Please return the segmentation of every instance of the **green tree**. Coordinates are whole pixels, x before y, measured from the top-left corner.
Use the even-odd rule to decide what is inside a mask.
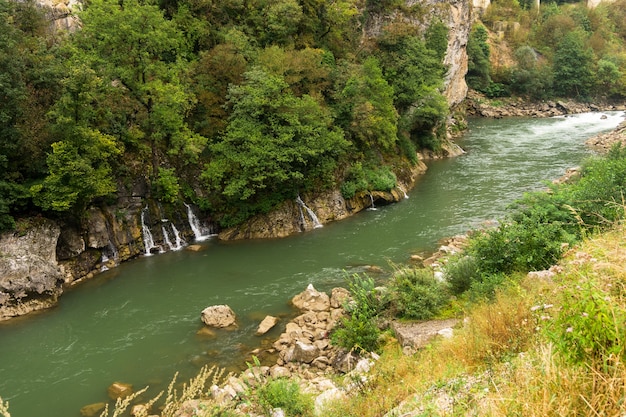
[[[467,82],[470,87],[479,90],[483,90],[487,88],[491,82],[490,73],[490,64],[489,60],[490,54],[490,49],[488,43],[488,33],[486,28],[481,24],[475,24],[472,28],[467,46],[468,62],[468,71],[466,77]]]
[[[299,191],[309,189],[322,179],[329,180],[336,165],[338,156],[342,154],[347,145],[340,130],[332,126],[332,120],[328,112],[309,96],[294,97],[283,78],[269,73],[257,67],[244,73],[245,83],[229,88],[229,104],[232,110],[225,133],[220,141],[211,146],[211,160],[205,167],[202,177],[218,203],[222,201],[223,207],[233,207],[232,212],[222,220],[224,224],[238,223],[254,213],[266,211],[285,198],[294,198]]]
[[[127,129],[133,132],[132,137],[143,138],[150,148],[152,176],[157,174],[161,159],[166,155],[177,157],[181,164],[195,162],[207,141],[188,127],[185,119],[194,105],[194,98],[185,82],[188,69],[189,44],[174,22],[166,19],[160,9],[149,1],[129,0],[114,2],[103,0],[91,1],[81,15],[84,28],[75,35],[76,44],[84,53],[83,57],[96,72],[117,87],[119,94],[125,96],[125,108],[119,109],[125,113]]]
[[[594,57],[592,50],[585,43],[585,34],[580,31],[573,31],[566,34],[556,48],[555,53],[553,66],[554,74],[554,87],[557,94],[570,97],[587,97],[590,93],[594,84],[594,73],[593,69]]]
[[[378,62],[375,58],[370,57],[361,66],[355,67],[353,75],[348,79],[338,99],[346,112],[347,125],[344,129],[349,132],[351,137],[357,144],[360,149],[366,149],[370,147],[374,147],[389,151],[397,141],[397,131],[398,115],[393,105],[393,89],[384,78]]]
[[[57,142],[52,145],[52,152],[47,159],[49,174],[43,182],[32,186],[31,190],[35,203],[44,209],[62,212],[74,209],[79,214],[93,199],[111,194],[116,191],[116,185],[111,172],[110,160],[119,155],[121,151],[116,145],[115,139],[99,132],[85,127],[74,127],[72,137],[65,141]]]

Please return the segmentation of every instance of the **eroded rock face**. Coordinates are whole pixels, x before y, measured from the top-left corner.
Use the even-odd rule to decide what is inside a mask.
[[[201,318],[204,324],[210,327],[222,328],[231,326],[236,324],[236,315],[230,307],[226,305],[216,305],[214,306],[210,306],[204,309],[201,314]]]
[[[330,309],[330,299],[327,294],[316,290],[310,283],[306,290],[292,298],[292,303],[297,309],[312,311],[325,311]]]
[[[56,245],[60,232],[60,228],[55,222],[44,219],[35,219],[36,225],[28,230],[25,235],[21,236],[11,233],[3,234],[0,238],[0,320],[23,314],[54,305],[58,296],[62,292],[63,276],[56,260]]]

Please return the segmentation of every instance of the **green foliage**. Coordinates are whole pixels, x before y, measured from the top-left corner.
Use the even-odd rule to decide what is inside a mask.
[[[31,187],[34,202],[43,209],[62,212],[74,209],[81,212],[89,202],[95,198],[108,195],[116,191],[116,186],[111,169],[110,161],[122,152],[113,137],[85,128],[76,128],[72,133],[71,141],[57,142],[52,145],[52,152],[48,158],[49,175],[42,182]]]
[[[575,364],[586,364],[598,361],[608,364],[616,358],[625,358],[624,344],[626,335],[626,329],[623,325],[626,319],[626,313],[619,304],[612,301],[612,295],[597,284],[590,280],[573,288],[567,288],[563,293],[562,304],[560,312],[547,329],[547,335],[558,350],[567,360]]]
[[[439,20],[433,20],[429,26],[425,34],[426,46],[429,49],[435,52],[440,62],[442,62],[448,49],[448,35],[449,29],[444,23]]]
[[[395,175],[388,166],[376,167],[363,166],[362,162],[356,162],[351,166],[345,179],[341,186],[341,191],[344,198],[351,198],[359,192],[384,191],[389,191],[397,186],[397,179]]]
[[[343,153],[347,145],[340,130],[333,127],[329,113],[310,96],[295,97],[289,90],[283,78],[269,73],[257,67],[245,74],[245,83],[229,88],[229,101],[232,111],[226,131],[222,139],[211,146],[212,159],[205,167],[202,177],[211,193],[215,194],[217,203],[230,202],[238,207],[238,214],[227,221],[236,223],[255,213],[269,210],[272,206],[285,198],[293,198],[301,190],[312,188],[311,178],[328,182],[335,167],[337,158]]]
[[[459,256],[454,257],[447,262],[444,269],[444,274],[447,282],[449,283],[452,294],[459,295],[463,293],[469,289],[473,282],[481,281],[481,275],[478,264],[475,258],[468,255],[464,254]]]
[[[350,350],[376,351],[379,347],[379,338],[381,333],[377,325],[375,320],[377,316],[381,311],[384,303],[375,289],[375,284],[372,278],[365,276],[354,275],[348,282],[348,286],[353,299],[344,306],[349,316],[342,319],[340,325],[333,332],[331,336],[332,343],[343,348]]]
[[[180,186],[174,169],[160,168],[159,166],[158,175],[154,183],[156,198],[165,203],[174,203],[179,200],[180,194]]]
[[[398,114],[393,105],[393,89],[384,78],[378,62],[375,58],[371,57],[364,62],[362,66],[354,67],[353,75],[348,79],[338,98],[347,113],[346,117],[347,121],[345,130],[356,143],[360,149],[367,149],[371,147],[376,147],[388,151],[393,147],[397,139],[397,132]]]
[[[593,51],[585,45],[584,33],[578,31],[574,31],[566,34],[556,47],[554,59],[554,87],[557,94],[576,97],[587,97],[590,93],[595,81],[594,79],[593,60]]]
[[[394,272],[390,285],[391,299],[391,309],[396,316],[409,319],[422,320],[428,319],[438,314],[440,310],[449,300],[448,287],[445,282],[441,282],[434,277],[432,270],[426,269],[404,268]]]
[[[270,415],[273,409],[278,408],[282,409],[286,416],[302,417],[311,416],[313,413],[313,400],[310,395],[302,393],[300,387],[296,381],[284,378],[271,379],[257,389],[256,394],[257,400],[266,415]]]
[[[483,25],[478,23],[473,25],[467,45],[468,63],[468,71],[466,77],[467,82],[470,87],[480,91],[487,88],[490,84],[491,80],[490,75],[490,65],[489,61],[490,53],[490,49],[487,42],[488,38],[488,34],[487,30]]]

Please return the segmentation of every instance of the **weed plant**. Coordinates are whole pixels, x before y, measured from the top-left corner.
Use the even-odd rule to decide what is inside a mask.
[[[379,340],[381,333],[376,323],[376,318],[382,310],[382,306],[384,302],[380,297],[376,290],[374,280],[370,277],[356,274],[348,279],[348,286],[352,296],[352,300],[348,301],[344,307],[348,315],[341,320],[340,324],[332,334],[331,339],[332,343],[349,350],[367,351],[377,351],[379,347]]]
[[[389,287],[391,296],[390,304],[390,309],[395,316],[408,319],[421,320],[429,319],[438,314],[441,308],[448,303],[449,297],[449,286],[445,282],[437,280],[430,269],[403,268],[395,271]]]
[[[312,397],[301,392],[300,387],[296,381],[284,378],[279,378],[275,379],[271,379],[259,387],[256,391],[256,401],[266,415],[272,415],[272,410],[279,408],[282,409],[286,416],[301,417],[311,416],[313,412],[313,402]]]

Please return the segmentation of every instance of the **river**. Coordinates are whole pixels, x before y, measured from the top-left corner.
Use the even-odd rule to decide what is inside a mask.
[[[291,313],[287,301],[310,283],[323,291],[344,283],[347,275],[364,270],[365,265],[377,265],[390,272],[393,264],[406,261],[411,254],[435,249],[440,239],[480,226],[483,222],[501,217],[507,205],[527,191],[543,188],[544,180],[558,177],[591,154],[584,146],[585,139],[597,133],[613,129],[623,119],[621,111],[602,119],[599,113],[541,119],[471,120],[469,131],[459,143],[468,153],[458,158],[428,162],[429,170],[419,180],[407,199],[399,203],[363,212],[351,218],[285,239],[235,242],[206,241],[201,252],[180,251],[139,258],[99,275],[92,280],[66,292],[57,307],[41,313],[0,324],[0,396],[9,401],[12,417],[77,417],[83,405],[107,400],[106,389],[114,381],[128,382],[139,388],[149,384],[153,391],[165,388],[177,370],[183,378],[190,378],[206,362],[228,367],[243,366],[246,353],[260,344],[261,339],[253,335],[260,320],[267,314],[286,316]],[[208,340],[195,334],[201,327],[200,311],[212,304],[228,304],[239,314],[239,329],[232,331],[218,331],[217,337]],[[282,330],[279,325],[267,337],[276,337]]]

